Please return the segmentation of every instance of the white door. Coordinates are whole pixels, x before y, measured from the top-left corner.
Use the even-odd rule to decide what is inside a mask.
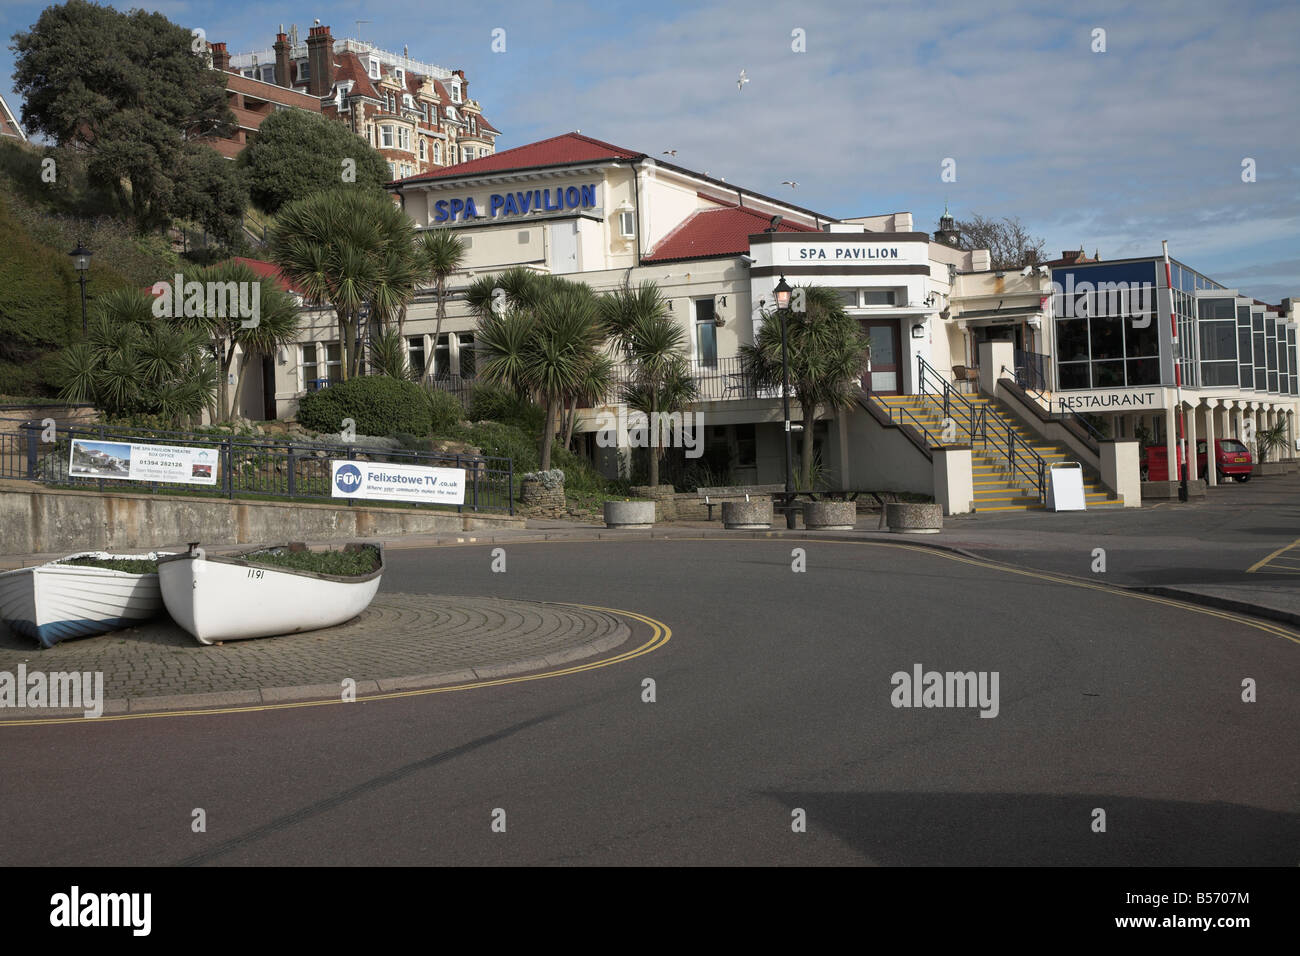
[[[553,223],[550,227],[551,235],[551,269],[554,274],[567,274],[579,271],[577,223],[573,221]]]

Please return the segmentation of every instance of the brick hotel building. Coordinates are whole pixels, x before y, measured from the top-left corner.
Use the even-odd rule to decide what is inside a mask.
[[[388,52],[360,40],[333,38],[329,26],[311,26],[306,42],[299,42],[297,27],[277,33],[274,44],[267,50],[231,55],[223,42],[211,44],[212,65],[226,74],[229,104],[238,121],[238,130],[230,139],[216,141],[213,146],[231,158],[243,149],[268,115],[279,109],[304,109],[344,123],[384,155],[394,180],[423,174],[493,154],[499,130],[483,116],[480,103],[469,96],[469,85],[463,70],[453,70]]]

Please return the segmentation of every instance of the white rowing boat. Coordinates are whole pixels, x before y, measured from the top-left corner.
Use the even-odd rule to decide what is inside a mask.
[[[141,623],[159,614],[163,606],[158,573],[139,574],[99,567],[65,563],[75,558],[156,560],[168,553],[118,554],[103,552],[81,552],[46,564],[0,573],[0,616],[14,632],[36,639],[46,649],[64,640],[100,634]]]
[[[264,565],[248,560],[250,555],[279,550],[285,546],[263,547],[229,556],[208,555],[194,545],[190,552],[160,559],[159,572],[163,600],[174,621],[204,644],[295,633],[338,625],[358,615],[370,604],[378,589],[383,570],[382,545],[349,545],[349,548],[369,547],[376,552],[376,569],[367,574],[349,577]]]

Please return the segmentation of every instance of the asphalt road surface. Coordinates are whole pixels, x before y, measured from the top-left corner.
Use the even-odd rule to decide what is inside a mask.
[[[570,675],[391,700],[259,712],[0,728],[1,864],[1078,864],[1295,865],[1300,863],[1300,646],[1278,626],[1255,626],[1237,617],[898,546],[744,539],[521,544],[508,547],[506,573],[492,573],[490,547],[392,551],[384,589],[576,602],[636,612],[667,624],[671,640],[634,658]],[[892,674],[922,670],[998,672],[997,714],[985,719],[972,707],[894,707]],[[654,629],[639,622],[625,651],[645,645]],[[807,571],[792,571],[792,547],[806,548]],[[1242,702],[1245,679],[1256,681],[1257,703]],[[643,701],[646,678],[654,679],[655,702]],[[207,832],[192,832],[200,808]]]

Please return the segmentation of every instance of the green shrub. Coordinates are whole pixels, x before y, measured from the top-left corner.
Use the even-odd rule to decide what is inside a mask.
[[[341,382],[307,395],[299,403],[298,422],[305,427],[320,432],[339,432],[344,418],[353,418],[358,435],[387,436],[399,431],[418,436],[428,435],[433,425],[432,407],[418,385],[384,376],[364,376]]]
[[[441,436],[453,430],[465,416],[465,411],[460,399],[454,394],[427,384],[421,388],[428,405],[434,434]]]
[[[526,432],[540,435],[545,419],[545,410],[528,400],[500,387],[483,385],[473,388],[468,417],[473,421],[492,421],[518,426]]]

